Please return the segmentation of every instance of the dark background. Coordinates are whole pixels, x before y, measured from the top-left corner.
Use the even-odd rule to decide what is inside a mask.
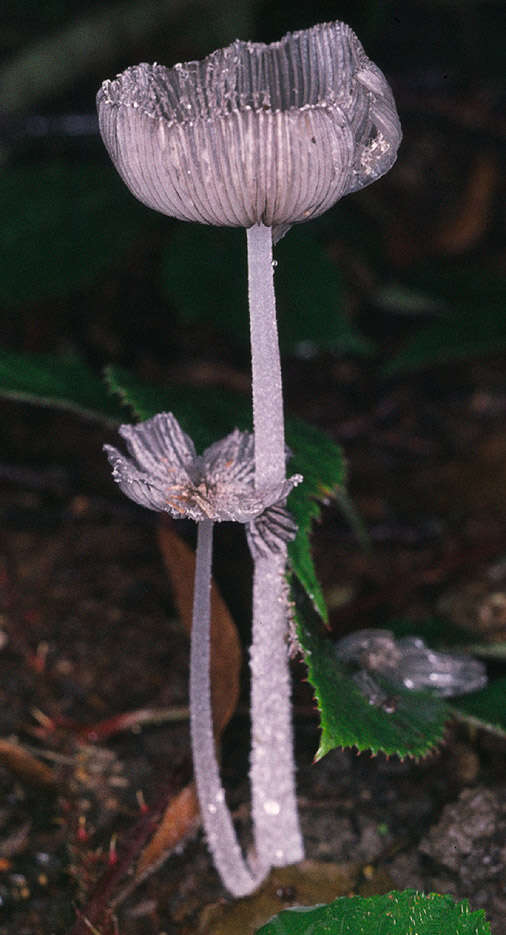
[[[349,22],[392,84],[405,134],[393,171],[374,185],[341,202],[319,220],[294,228],[279,246],[278,299],[287,409],[319,425],[344,444],[352,465],[352,489],[358,494],[361,466],[356,454],[365,447],[384,468],[423,458],[425,429],[432,434],[438,458],[470,455],[471,429],[459,441],[452,436],[453,404],[464,397],[499,425],[504,412],[503,351],[506,346],[503,159],[505,133],[501,2],[404,2],[360,3],[214,3],[6,3],[0,75],[0,283],[1,349],[19,353],[76,355],[98,374],[107,363],[128,366],[145,381],[219,386],[249,392],[249,357],[246,300],[244,232],[181,224],[140,206],[118,179],[96,130],[94,98],[101,81],[134,62],[156,60],[168,65],[201,56],[237,37],[271,41],[287,31],[337,17]],[[58,447],[77,484],[109,486],[105,464],[82,457],[73,435],[53,431],[52,415],[7,403],[0,429],[1,446],[10,467],[59,461]],[[401,427],[407,438],[388,443],[395,453],[374,442],[378,430],[393,437]],[[15,392],[5,377],[4,390]]]
[[[437,635],[453,624],[477,642],[505,640],[506,453],[504,175],[505,116],[503,3],[499,0],[408,0],[404,2],[212,2],[40,3],[5,0],[0,31],[0,581],[0,732],[63,757],[55,795],[20,765],[0,762],[0,911],[7,909],[5,935],[64,934],[74,922],[73,904],[86,905],[103,865],[89,857],[136,818],[136,788],[153,797],[174,764],[189,778],[187,725],[160,727],[97,745],[84,765],[75,727],[143,707],[186,704],[187,644],[175,616],[154,533],[154,520],[125,501],[113,485],[101,448],[115,433],[71,414],[19,400],[19,386],[35,360],[80,359],[97,375],[107,363],[122,365],[143,381],[250,394],[244,232],[212,230],[173,221],[138,205],[115,174],[97,132],[94,98],[101,81],[139,60],[170,64],[203,56],[237,37],[267,42],[320,21],[341,19],[350,24],[392,85],[405,135],[396,164],[383,180],[336,205],[324,217],[293,229],[279,245],[276,278],[287,410],[319,426],[344,448],[353,502],[369,533],[373,551],[364,551],[340,510],[330,503],[314,536],[317,566],[329,606],[333,636],[402,619],[416,622],[417,633]],[[506,908],[498,874],[477,878],[493,845],[486,841],[464,875],[418,853],[420,839],[466,788],[504,802],[504,743],[497,736],[452,727],[442,753],[421,765],[359,760],[351,753],[332,753],[315,769],[310,764],[318,741],[310,694],[302,683],[296,690],[298,752],[310,854],[326,859],[376,861],[377,853],[363,841],[388,825],[385,887],[417,886],[468,897],[502,929]],[[132,898],[145,912],[121,917],[122,933],[195,933],[201,907],[223,895],[199,838]],[[246,644],[249,625],[249,566],[245,548],[233,529],[222,529],[217,547],[216,574]],[[247,800],[246,696],[224,742],[225,779],[238,805]],[[91,802],[92,837],[84,843],[77,832],[82,800]],[[74,723],[40,737],[37,711]],[[105,794],[109,773],[127,778],[112,806]],[[96,925],[103,935],[112,931],[105,914]],[[455,817],[456,828],[468,825],[466,809]],[[494,661],[489,673],[503,676],[503,663]]]
[[[116,178],[95,128],[94,99],[99,83],[134,62],[155,60],[167,64],[199,57],[237,37],[270,42],[290,30],[339,17],[353,26],[371,58],[385,71],[394,90],[405,134],[397,165],[386,179],[354,199],[348,199],[310,227],[308,235],[319,239],[334,258],[349,287],[339,303],[379,340],[379,351],[397,349],[385,343],[393,330],[403,336],[431,315],[430,299],[451,305],[465,298],[469,283],[464,279],[455,287],[448,303],[444,284],[438,289],[438,272],[447,280],[462,267],[460,257],[488,279],[496,277],[503,259],[499,238],[503,221],[500,161],[505,140],[501,2],[371,2],[359,3],[157,3],[6,3],[2,33],[0,120],[3,200],[0,266],[0,299],[2,303],[2,345],[33,352],[74,349],[96,366],[112,359],[141,366],[153,358],[167,366],[198,355],[199,335],[181,328],[181,309],[167,287],[160,290],[160,258],[178,224],[139,208]],[[414,311],[407,299],[383,294],[384,286],[400,285],[412,288],[425,296]],[[204,347],[221,347],[228,326],[205,334]],[[492,338],[506,338],[492,315]]]

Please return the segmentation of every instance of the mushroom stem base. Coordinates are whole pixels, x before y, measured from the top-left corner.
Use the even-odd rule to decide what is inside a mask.
[[[286,548],[281,552],[255,561],[253,600],[253,638],[250,654],[251,678],[252,746],[250,775],[252,792],[252,807],[256,853],[260,863],[283,866],[300,861],[305,855],[299,823],[296,797],[291,714],[291,684],[287,640],[287,586],[285,578]]]

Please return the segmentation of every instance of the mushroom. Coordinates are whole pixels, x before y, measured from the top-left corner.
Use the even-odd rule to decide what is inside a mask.
[[[383,73],[370,61],[352,30],[341,22],[332,22],[295,32],[269,45],[238,40],[202,60],[168,67],[144,63],[127,69],[115,79],[104,82],[97,96],[100,132],[114,165],[134,195],[151,208],[180,219],[214,225],[246,227],[251,338],[255,475],[255,490],[284,484],[286,472],[282,387],[273,277],[272,245],[294,224],[319,216],[343,196],[369,184],[392,168],[402,135],[392,93]],[[252,678],[252,747],[250,777],[256,854],[260,867],[283,865],[301,860],[304,853],[296,804],[287,641],[286,545],[283,541],[274,552],[255,555],[253,591],[253,633],[250,659]]]
[[[166,512],[176,519],[189,518],[198,523],[190,660],[190,715],[192,748],[195,776],[203,822],[211,852],[224,883],[234,895],[241,896],[253,890],[270,867],[257,860],[253,868],[249,868],[243,859],[226,803],[214,747],[210,677],[210,591],[212,560],[213,527],[215,522],[234,521],[247,524],[249,544],[253,557],[266,553],[272,558],[295,534],[297,528],[282,505],[292,488],[303,480],[297,475],[259,491],[254,482],[253,435],[237,430],[209,447],[198,457],[190,437],[182,430],[172,413],[161,413],[137,425],[121,425],[120,434],[127,444],[128,457],[109,444],[104,449],[113,468],[113,477],[125,494],[139,504],[153,510]]]

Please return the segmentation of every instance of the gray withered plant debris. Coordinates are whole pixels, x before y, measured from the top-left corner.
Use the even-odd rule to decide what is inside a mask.
[[[469,656],[439,652],[429,648],[421,637],[409,636],[396,639],[391,631],[375,629],[362,629],[346,636],[335,644],[335,651],[341,661],[358,665],[362,671],[358,675],[364,672],[373,677],[377,675],[384,678],[394,687],[400,687],[413,691],[429,691],[442,697],[449,697],[478,691],[485,687],[487,680],[486,668],[482,662]],[[360,677],[357,684],[365,686],[372,681]]]
[[[401,132],[392,92],[382,72],[370,61],[350,27],[334,21],[290,34],[270,45],[237,41],[201,60],[173,66],[140,64],[103,83],[97,97],[100,132],[114,165],[133,194],[146,205],[172,217],[213,225],[247,227],[249,312],[251,336],[255,492],[284,489],[286,470],[282,386],[273,275],[272,246],[292,225],[319,216],[343,196],[364,187],[388,171],[395,161]],[[254,552],[252,647],[250,651],[252,743],[250,774],[256,859],[262,874],[271,866],[293,863],[305,856],[296,804],[287,637],[289,611],[285,580],[290,522],[276,505],[247,527]],[[240,883],[228,880],[219,867],[226,886],[239,895]],[[210,518],[200,523],[199,534]]]
[[[297,474],[276,484],[269,485],[260,490],[254,485],[254,436],[237,429],[205,450],[201,456],[197,455],[193,441],[182,429],[172,413],[160,413],[136,425],[122,425],[119,430],[129,452],[129,458],[109,444],[103,447],[113,468],[113,477],[125,494],[139,504],[152,510],[167,512],[174,518],[187,518],[199,522],[206,520],[214,522],[232,521],[247,524],[248,541],[253,556],[280,549],[282,543],[292,540],[296,534],[296,525],[284,506],[285,500],[294,487],[302,481],[302,476]]]

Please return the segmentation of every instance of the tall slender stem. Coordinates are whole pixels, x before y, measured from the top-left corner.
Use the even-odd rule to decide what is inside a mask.
[[[207,835],[208,844],[223,882],[234,896],[243,896],[253,891],[258,885],[263,875],[259,865],[254,874],[248,869],[241,852],[226,801],[220,778],[214,742],[210,678],[210,596],[213,534],[213,521],[204,521],[198,524],[198,533],[194,588],[190,667],[190,690],[191,736],[194,769],[203,825]]]
[[[291,716],[291,690],[287,640],[286,547],[281,551],[255,561],[253,592],[253,635],[250,653],[251,681],[252,748],[250,770],[256,853],[260,862],[280,866],[302,860],[304,852],[297,811]],[[283,482],[286,475],[286,465],[281,372],[273,276],[271,229],[261,224],[248,229],[248,268],[255,447],[255,485],[257,489]]]
[[[282,866],[302,860],[304,852],[297,811],[291,715],[291,684],[287,644],[287,605],[285,576],[286,548],[283,551],[255,561],[253,596],[253,638],[250,652],[251,686],[252,746],[250,772],[252,795],[252,810],[255,834],[255,847],[259,861],[276,866]]]
[[[257,488],[281,482],[286,477],[284,424],[281,369],[276,314],[272,252],[272,229],[260,224],[247,229],[248,257],[248,280],[252,369],[253,411],[255,442],[255,476]]]

